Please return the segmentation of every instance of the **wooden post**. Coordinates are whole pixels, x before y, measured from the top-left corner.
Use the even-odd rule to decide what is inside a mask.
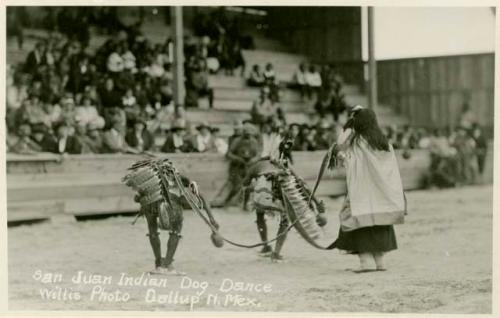
[[[176,111],[179,107],[184,105],[185,88],[184,85],[184,66],[183,43],[183,18],[182,7],[178,6],[172,6],[170,11],[171,15],[171,19],[173,31],[173,47],[174,45],[173,54],[173,86],[174,100]]]
[[[378,97],[377,96],[377,77],[376,62],[374,48],[374,7],[368,7],[368,75],[369,97],[368,99],[370,108],[375,111],[377,104]]]

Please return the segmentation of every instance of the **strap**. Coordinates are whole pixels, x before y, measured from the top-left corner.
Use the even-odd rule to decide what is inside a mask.
[[[177,173],[173,173],[177,186],[180,188],[181,193],[186,199],[191,208],[197,213],[213,232],[220,236],[224,241],[230,244],[238,247],[247,248],[253,248],[261,246],[266,245],[277,240],[282,236],[286,234],[296,224],[293,221],[284,232],[278,235],[273,239],[258,243],[254,244],[243,244],[232,241],[224,237],[212,223],[203,213],[201,210],[206,208],[202,205],[206,202],[205,201],[202,196],[198,196],[200,203],[201,201],[202,206],[199,207],[194,201],[193,194],[185,190],[181,183]]]

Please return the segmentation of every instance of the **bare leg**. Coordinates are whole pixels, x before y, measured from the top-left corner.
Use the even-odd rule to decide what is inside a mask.
[[[272,253],[271,258],[274,261],[279,261],[283,259],[283,258],[280,254],[280,252],[283,246],[286,239],[287,233],[288,224],[288,220],[286,216],[282,215],[277,235],[278,239],[276,240],[275,251]]]
[[[256,222],[260,237],[262,242],[266,242],[268,240],[267,231],[267,226],[264,212],[259,210],[256,210]],[[266,245],[265,244],[260,252],[262,254],[267,254],[271,252],[272,252],[272,248],[267,244]]]
[[[374,259],[372,254],[370,253],[361,253],[357,256],[359,256],[360,264],[360,270],[365,270],[369,269],[369,263]]]
[[[155,259],[155,266],[156,268],[161,266],[161,244],[159,236],[157,216],[153,215],[150,213],[145,213],[148,226],[148,232],[149,239],[153,252]]]
[[[372,254],[376,265],[376,269],[379,270],[386,270],[384,263],[384,252],[376,252]]]

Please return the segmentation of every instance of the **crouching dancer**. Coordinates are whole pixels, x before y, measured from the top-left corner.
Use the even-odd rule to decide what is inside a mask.
[[[280,262],[284,260],[281,251],[286,239],[287,233],[290,228],[290,221],[286,211],[286,206],[284,201],[285,181],[291,178],[296,181],[299,188],[294,190],[306,192],[308,197],[310,192],[304,182],[289,169],[288,162],[291,158],[290,151],[293,141],[289,138],[285,137],[279,144],[279,148],[271,152],[270,156],[263,157],[248,169],[244,184],[248,188],[245,190],[253,192],[253,204],[256,215],[257,228],[262,242],[265,243],[260,253],[263,256],[269,256],[273,262]],[[280,219],[276,239],[274,251],[268,242],[266,215],[274,216],[278,214]],[[324,216],[324,207],[323,202],[318,202],[314,197],[311,207],[318,212],[315,222],[322,226],[326,225],[326,219]]]
[[[204,210],[208,217],[201,216],[214,228],[218,229],[218,225],[204,199],[199,193],[197,184],[186,177],[178,173],[176,169],[168,159],[148,159],[136,163],[129,168],[131,172],[124,177],[123,181],[137,192],[134,200],[141,205],[139,215],[144,215],[147,221],[149,239],[155,259],[155,268],[151,274],[186,275],[173,267],[174,256],[180,240],[183,221],[183,204],[184,200],[198,211]],[[170,231],[165,258],[162,258],[160,236],[159,229]],[[215,242],[219,238],[212,235],[212,239],[217,247],[223,245],[221,241]]]

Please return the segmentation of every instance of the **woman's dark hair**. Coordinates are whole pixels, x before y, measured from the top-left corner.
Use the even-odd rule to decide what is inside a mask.
[[[384,134],[378,124],[376,116],[373,110],[369,109],[362,109],[357,111],[352,120],[352,127],[354,131],[354,137],[352,142],[359,140],[359,137],[363,137],[374,150],[389,151],[389,144]]]

